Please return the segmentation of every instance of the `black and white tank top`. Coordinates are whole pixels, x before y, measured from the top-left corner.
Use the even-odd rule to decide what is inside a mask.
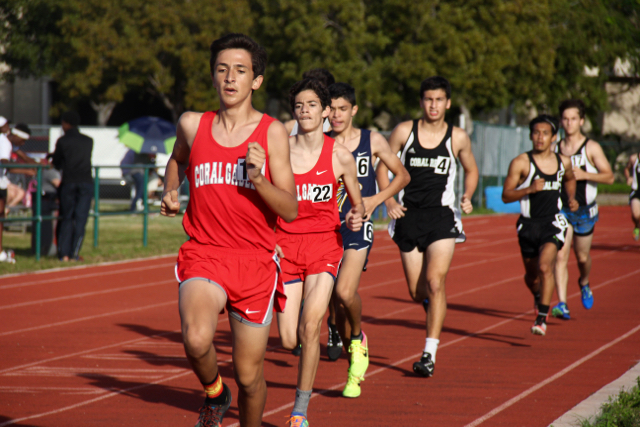
[[[549,175],[542,172],[536,164],[532,156],[532,151],[527,152],[530,164],[529,174],[523,183],[515,189],[520,190],[530,186],[534,180],[542,178],[546,181],[542,191],[524,196],[520,201],[521,213],[522,217],[533,219],[545,219],[554,216],[559,213],[562,208],[561,191],[562,181],[565,171],[564,166],[558,154],[554,153],[556,157],[558,165],[557,172]]]
[[[410,183],[399,194],[400,203],[405,207],[420,208],[427,208],[445,206],[453,207],[455,200],[454,183],[456,175],[456,160],[453,154],[452,145],[452,127],[449,123],[443,139],[439,145],[431,149],[427,149],[421,146],[418,139],[418,120],[414,120],[412,130],[408,138],[401,155],[401,160],[411,177]]]
[[[589,205],[595,202],[597,194],[597,183],[586,180],[576,181],[576,189],[575,198],[581,207]],[[587,137],[576,153],[570,156],[573,169],[574,168],[580,168],[589,173],[597,173],[598,171],[596,167],[589,162],[586,147],[589,139]],[[568,205],[568,197],[563,184],[562,195],[563,204]],[[562,141],[557,144],[555,149],[558,153],[563,154],[559,148]]]

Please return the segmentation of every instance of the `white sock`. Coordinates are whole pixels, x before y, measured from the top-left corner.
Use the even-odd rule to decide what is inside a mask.
[[[426,342],[424,352],[430,353],[432,358],[432,360],[435,364],[436,358],[436,354],[438,346],[438,345],[440,341],[439,339],[430,338],[426,338]]]

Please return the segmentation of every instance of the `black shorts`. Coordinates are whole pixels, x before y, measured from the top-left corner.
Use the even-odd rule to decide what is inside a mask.
[[[408,208],[404,217],[397,220],[392,220],[389,226],[389,232],[394,241],[402,252],[409,252],[417,247],[420,252],[424,252],[428,246],[436,241],[451,238],[455,239],[460,235],[460,231],[455,221],[454,212],[448,207],[433,207],[435,208],[422,209]]]
[[[568,223],[562,213],[547,219],[532,219],[520,217],[516,223],[519,244],[523,258],[534,258],[538,256],[541,247],[547,243],[551,243],[555,244],[558,250],[564,245]]]
[[[632,190],[629,197],[629,202],[630,204],[633,199],[637,199],[640,200],[640,190]]]
[[[366,271],[366,267],[368,262],[368,258],[373,242],[373,225],[371,221],[365,221],[360,231],[356,232],[352,231],[347,227],[346,222],[342,222],[340,232],[342,236],[344,251],[351,249],[355,249],[356,251],[365,250],[367,251],[367,257],[362,271]]]
[[[7,189],[0,189],[0,200],[6,200],[7,198]]]

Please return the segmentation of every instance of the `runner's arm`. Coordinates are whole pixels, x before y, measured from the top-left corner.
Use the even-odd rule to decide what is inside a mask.
[[[537,179],[532,182],[531,186],[519,190],[515,189],[524,181],[524,177],[529,173],[528,168],[527,154],[522,154],[511,161],[507,176],[504,181],[503,188],[502,199],[504,203],[508,203],[518,201],[527,195],[542,190],[544,183],[544,179]]]
[[[452,134],[452,143],[459,148],[457,156],[465,173],[464,184],[464,192],[461,198],[460,203],[462,211],[467,214],[471,213],[473,209],[471,199],[477,187],[479,176],[478,168],[472,151],[470,138],[466,132],[460,128],[454,127]]]
[[[633,179],[631,175],[631,172],[633,169],[634,164],[637,158],[637,154],[632,154],[629,158],[628,162],[624,170],[624,174],[626,179],[627,185],[631,185],[633,181]]]
[[[590,154],[591,162],[597,169],[597,173],[586,172],[580,168],[574,168],[573,170],[576,180],[587,180],[598,183],[611,184],[614,182],[614,176],[610,165],[600,145],[594,141],[589,141],[587,147],[587,153]]]
[[[394,174],[395,179],[382,190],[373,196],[363,198],[365,209],[365,217],[369,218],[378,205],[391,198],[406,186],[410,181],[410,176],[400,160],[391,150],[388,142],[379,132],[371,132],[371,138],[372,154],[381,160],[378,169],[383,164]]]
[[[563,179],[564,188],[567,194],[569,203],[569,209],[574,213],[579,207],[579,203],[575,200],[576,184],[576,178],[574,172],[572,168],[572,163],[570,157],[559,155],[564,165],[565,169],[565,173]]]
[[[413,121],[408,121],[398,124],[389,137],[389,148],[392,154],[396,156],[403,148],[410,134],[413,125]],[[403,217],[407,208],[399,204],[393,197],[390,197],[384,201],[387,208],[388,216],[392,219],[397,219]],[[380,162],[376,170],[376,177],[380,191],[383,192],[390,184],[390,180],[388,175],[389,169],[387,165],[383,162]]]
[[[164,186],[161,205],[161,214],[165,216],[173,217],[179,212],[180,206],[178,198],[178,190],[185,177],[185,171],[189,161],[190,149],[196,134],[201,114],[190,112],[185,112],[180,118],[177,126],[176,141],[170,158],[166,166],[165,175]]]
[[[247,155],[248,175],[259,194],[271,210],[287,222],[291,222],[297,217],[298,209],[295,186],[295,182],[290,161],[290,151],[287,132],[284,126],[279,122],[272,122],[268,131],[269,169],[272,178],[270,183],[261,172],[262,166],[265,161],[264,150],[258,143],[250,143]]]
[[[340,144],[335,143],[334,148],[332,162],[336,181],[341,178],[345,186],[346,191],[352,206],[351,210],[347,214],[346,219],[347,227],[353,231],[359,231],[362,226],[363,219],[367,219],[365,216],[365,210],[360,191],[360,186],[357,177],[357,173],[355,161],[351,152],[346,148]]]

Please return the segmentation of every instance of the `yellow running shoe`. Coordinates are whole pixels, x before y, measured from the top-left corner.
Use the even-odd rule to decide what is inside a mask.
[[[363,331],[363,340],[352,340],[349,348],[349,352],[351,355],[348,379],[347,383],[343,391],[343,396],[353,398],[360,396],[361,392],[360,386],[360,382],[364,381],[364,376],[369,365],[368,346],[368,341],[366,336]]]
[[[633,233],[633,237],[635,241],[636,241],[640,240],[640,228],[634,228]]]

